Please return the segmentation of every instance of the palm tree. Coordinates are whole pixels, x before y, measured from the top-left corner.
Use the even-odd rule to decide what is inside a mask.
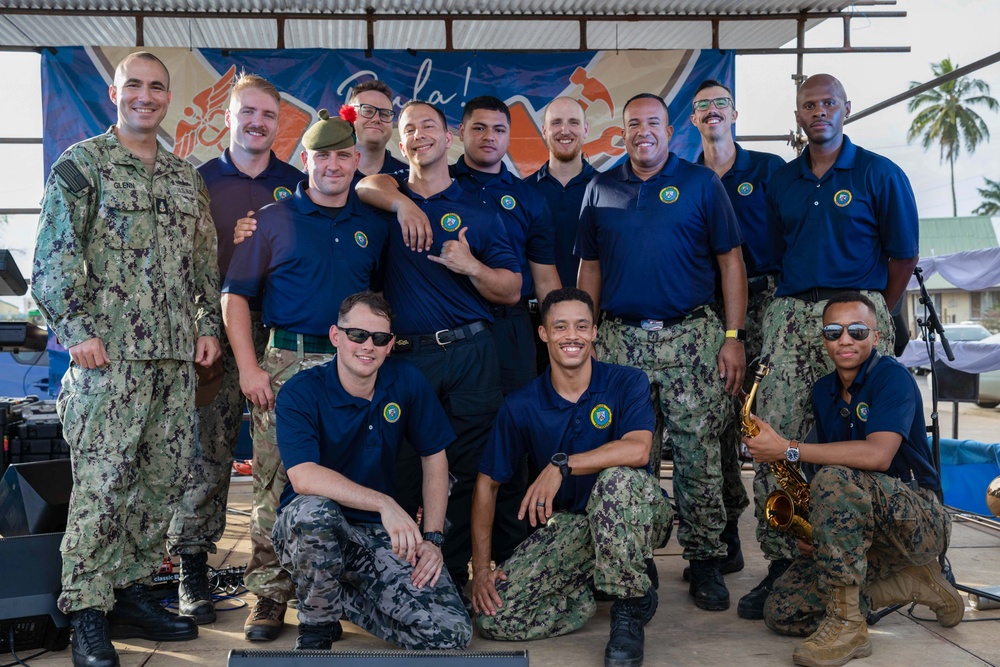
[[[972,154],[978,145],[990,138],[989,130],[981,117],[970,106],[985,105],[990,111],[997,111],[1000,105],[997,100],[990,96],[990,87],[985,81],[963,76],[947,82],[913,97],[908,104],[908,112],[917,112],[907,133],[908,143],[919,137],[925,150],[936,144],[940,146],[940,160],[948,162],[950,168],[953,214],[957,218],[957,205],[954,180],[954,164],[963,146],[968,154]],[[949,57],[938,63],[930,63],[935,78],[943,76],[957,69],[957,65],[952,65]],[[911,82],[910,88],[922,85],[918,82]]]
[[[994,181],[984,177],[986,184],[986,188],[979,188],[978,191],[983,200],[980,206],[973,210],[973,214],[977,215],[988,216],[1000,215],[1000,179]]]

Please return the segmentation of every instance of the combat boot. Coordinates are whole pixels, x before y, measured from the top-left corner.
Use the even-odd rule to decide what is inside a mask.
[[[730,597],[719,568],[720,558],[697,560],[690,561],[691,577],[689,588],[689,593],[694,599],[696,606],[702,609],[712,611],[720,611],[728,609],[730,605]]]
[[[914,602],[928,607],[935,612],[939,624],[945,627],[954,627],[962,621],[964,614],[964,601],[960,594],[942,574],[939,564],[935,561],[924,565],[908,567],[886,578],[874,581],[869,589],[873,610],[895,604],[903,604]]]
[[[312,625],[300,624],[295,646],[295,650],[301,651],[310,650],[326,651],[331,649],[333,643],[339,640],[343,634],[343,629],[340,621],[328,624]]]
[[[198,627],[192,619],[176,615],[168,611],[152,595],[146,585],[135,583],[125,589],[114,589],[115,605],[107,615],[111,638],[115,639],[140,638],[156,641],[182,641],[194,639],[198,636]]]
[[[650,587],[644,596],[637,599],[639,607],[640,619],[644,626],[648,624],[655,614],[658,606],[658,595],[655,588]]]
[[[721,541],[727,546],[727,554],[721,560],[719,570],[724,575],[738,572],[744,569],[745,563],[741,548],[741,541],[739,535],[737,520],[733,520],[726,523],[725,527],[720,536]],[[681,574],[684,581],[690,581],[690,566],[686,566]]]
[[[633,598],[619,599],[611,607],[611,628],[610,637],[605,652],[605,667],[639,667],[643,664],[644,652],[643,605],[644,598]]]
[[[104,613],[97,609],[90,608],[73,612],[69,618],[73,629],[72,642],[72,659],[74,667],[116,667],[120,665],[119,657],[109,637],[108,623]]]
[[[752,620],[759,620],[764,618],[764,606],[767,598],[777,580],[792,565],[792,559],[778,559],[769,562],[768,573],[761,582],[739,600],[737,613],[740,618]]]
[[[840,667],[855,658],[863,658],[872,655],[872,648],[866,623],[860,612],[859,605],[860,586],[839,586],[831,589],[831,599],[827,606],[826,614],[818,629],[798,646],[793,653],[794,664],[808,667]]]
[[[212,623],[217,619],[208,580],[207,553],[202,553],[187,555],[181,555],[181,574],[178,588],[179,598],[179,615],[192,618],[198,625]]]
[[[259,597],[245,624],[244,629],[245,638],[250,641],[273,641],[279,636],[287,607],[287,603],[280,603],[267,597]]]

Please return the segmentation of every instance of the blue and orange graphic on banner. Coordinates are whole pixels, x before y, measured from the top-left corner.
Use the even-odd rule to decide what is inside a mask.
[[[637,93],[655,93],[665,99],[675,131],[669,147],[682,158],[693,160],[701,150],[700,136],[689,120],[693,92],[703,79],[713,78],[733,87],[735,53],[709,50],[550,52],[529,53],[376,51],[307,49],[232,51],[215,49],[151,48],[170,70],[173,99],[161,129],[161,144],[196,165],[217,157],[229,142],[225,118],[231,83],[239,71],[259,74],[274,83],[282,93],[279,132],[274,148],[278,157],[299,166],[300,139],[320,108],[338,109],[356,83],[375,78],[385,81],[395,93],[393,104],[397,109],[411,99],[422,99],[442,107],[453,130],[457,130],[465,102],[480,95],[494,95],[505,101],[511,109],[512,123],[508,165],[517,175],[526,176],[537,170],[548,157],[541,130],[544,106],[556,96],[571,96],[585,107],[590,131],[583,150],[592,166],[602,171],[625,160],[621,115],[626,101]],[[42,53],[45,172],[64,150],[77,142],[105,131],[117,120],[108,93],[116,64],[133,49],[102,47],[62,47]],[[449,157],[453,162],[463,151],[457,132]],[[399,158],[398,132],[388,147]]]

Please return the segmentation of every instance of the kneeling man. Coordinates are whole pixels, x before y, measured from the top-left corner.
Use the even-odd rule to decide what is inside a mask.
[[[276,401],[277,444],[291,484],[285,487],[273,533],[275,551],[295,584],[298,600],[299,633],[296,650],[327,650],[342,635],[341,616],[376,636],[407,649],[465,649],[472,637],[471,621],[443,564],[441,549],[448,491],[448,466],[444,449],[456,439],[444,411],[422,373],[405,361],[388,360],[392,341],[390,304],[374,293],[362,292],[345,298],[328,336],[338,352],[330,363],[302,371],[286,382]],[[420,456],[423,473],[423,531],[394,501],[397,449],[405,436]]]
[[[837,370],[817,381],[811,394],[818,444],[786,440],[763,421],[753,417],[762,430],[756,438],[743,438],[757,462],[800,461],[820,467],[810,481],[812,544],[799,541],[800,555],[776,582],[764,605],[765,623],[776,633],[809,637],[793,651],[795,664],[811,666],[839,666],[872,653],[865,617],[867,609],[914,601],[932,608],[939,623],[948,628],[961,622],[964,611],[963,599],[942,574],[937,560],[950,534],[950,518],[939,499],[941,485],[928,448],[921,395],[911,373],[894,358],[882,357],[874,348],[879,340],[875,304],[859,292],[845,292],[830,298],[823,312],[822,341]]]
[[[642,665],[644,626],[654,615],[658,599],[645,565],[654,550],[667,542],[672,524],[672,509],[648,467],[654,418],[646,375],[639,370],[599,362],[591,357],[596,329],[590,295],[573,287],[551,291],[542,304],[539,335],[548,348],[551,364],[545,373],[507,397],[481,462],[473,502],[473,603],[481,634],[495,640],[528,640],[567,634],[582,627],[597,610],[590,585],[616,599],[611,612],[611,637],[605,653],[605,665],[615,667]],[[500,567],[490,569],[491,535],[498,487],[509,480],[525,452],[541,472],[520,503],[519,517],[539,527]]]

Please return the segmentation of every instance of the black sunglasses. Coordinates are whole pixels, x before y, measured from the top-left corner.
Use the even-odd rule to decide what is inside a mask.
[[[340,330],[345,333],[348,339],[354,343],[361,344],[367,341],[371,337],[373,344],[377,347],[383,347],[389,344],[392,339],[394,334],[385,332],[370,332],[364,329],[358,328],[341,328]]]
[[[822,332],[822,337],[828,341],[838,341],[846,328],[842,324],[830,324],[823,327]],[[848,335],[855,340],[863,340],[867,339],[872,329],[863,324],[851,324],[846,327]]]

